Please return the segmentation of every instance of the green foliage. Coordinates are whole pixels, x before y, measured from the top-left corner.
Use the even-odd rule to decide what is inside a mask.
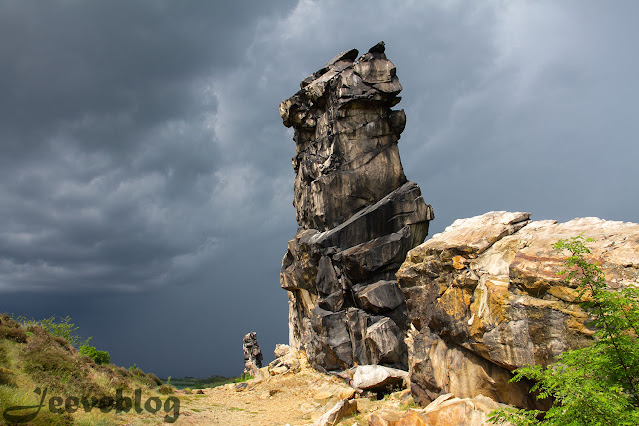
[[[254,378],[255,377],[251,375],[246,373],[241,373],[243,374],[239,377],[235,378],[235,383],[239,383],[248,381],[249,380]]]
[[[512,381],[518,381],[524,378],[533,379],[536,383],[531,390],[539,392],[538,399],[550,397],[554,398],[553,406],[545,413],[533,410],[502,409],[491,413],[490,420],[496,423],[510,422],[515,425],[545,424],[550,425],[639,425],[639,343],[638,339],[639,321],[639,289],[630,286],[614,291],[608,291],[603,271],[597,264],[587,261],[585,256],[591,252],[583,243],[593,241],[580,235],[569,240],[559,240],[553,247],[557,250],[570,252],[570,256],[565,262],[566,269],[562,272],[568,280],[576,282],[581,305],[590,312],[593,318],[590,324],[596,328],[595,341],[592,346],[565,352],[560,355],[558,361],[544,369],[539,366],[529,366],[515,371]]]
[[[31,320],[30,323],[41,325],[47,332],[53,336],[61,337],[74,346],[78,341],[78,337],[73,334],[78,328],[70,322],[71,318],[68,316],[64,318],[53,316],[49,317],[51,318],[46,318],[39,321]]]
[[[31,319],[21,316],[16,319],[26,330],[27,337],[33,335],[33,328],[39,326],[43,328],[52,336],[59,338],[58,341],[61,343],[68,343],[77,348],[79,348],[84,345],[88,345],[92,338],[90,337],[83,341],[74,333],[79,329],[71,322],[71,318],[68,316],[64,317],[65,318],[54,316],[40,320]],[[64,342],[60,341],[59,339],[64,339]]]
[[[110,354],[106,351],[99,351],[94,347],[86,344],[81,346],[79,350],[80,354],[84,355],[92,359],[98,365],[110,364]]]

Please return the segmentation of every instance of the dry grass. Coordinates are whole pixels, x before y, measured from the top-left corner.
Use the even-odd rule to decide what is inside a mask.
[[[157,391],[162,382],[155,375],[145,373],[138,368],[126,369],[110,364],[98,366],[91,358],[82,355],[63,338],[49,334],[42,326],[31,322],[25,327],[5,314],[0,314],[0,424],[4,424],[2,414],[6,408],[20,406],[39,406],[41,395],[34,392],[38,388],[47,392],[44,406],[28,424],[33,425],[71,425],[104,426],[127,424],[160,424],[167,413],[160,409],[157,413],[152,414],[144,410],[140,413],[133,411],[116,413],[114,401],[118,388],[124,397],[133,399],[134,391],[141,388],[142,407],[149,397],[158,397],[163,402],[167,397],[160,395]],[[50,413],[48,404],[51,397],[59,397],[62,404],[58,413]],[[71,397],[84,398],[89,403],[85,406],[80,403],[76,408],[72,403],[66,410],[64,405]],[[14,412],[18,415],[33,413],[35,409]],[[89,405],[95,399],[95,406]]]

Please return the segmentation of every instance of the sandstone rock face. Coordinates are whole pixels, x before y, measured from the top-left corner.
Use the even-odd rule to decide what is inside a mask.
[[[369,417],[369,426],[427,426],[431,425],[446,426],[480,426],[494,424],[488,421],[488,416],[492,411],[507,406],[498,403],[482,395],[471,398],[460,399],[451,394],[446,394],[439,397],[422,410],[410,410],[406,412],[383,410],[372,413]]]
[[[390,110],[400,101],[398,94],[402,89],[391,61],[386,58],[383,41],[358,58],[357,49],[341,53],[321,69],[302,81],[300,91],[280,104],[280,113],[285,126],[295,128],[294,139],[297,147],[293,165],[296,175],[294,186],[294,204],[299,227],[296,235],[290,242],[282,264],[281,285],[289,295],[289,343],[294,350],[305,350],[311,364],[330,370],[344,369],[356,364],[383,364],[406,369],[407,361],[403,332],[408,326],[406,302],[394,276],[409,250],[424,240],[434,211],[423,200],[419,187],[405,178],[396,145],[407,120],[403,110]]]
[[[257,342],[257,337],[255,332],[250,332],[244,336],[243,341],[244,363],[245,364],[244,373],[255,377],[258,373],[259,369],[262,368],[262,364],[263,356],[260,348]]]
[[[510,371],[528,364],[549,365],[563,351],[584,346],[591,342],[593,331],[586,325],[587,315],[577,304],[577,292],[574,284],[565,282],[559,273],[568,254],[555,251],[551,246],[559,239],[568,239],[581,233],[596,240],[586,245],[593,251],[588,258],[600,263],[611,289],[639,283],[639,225],[591,218],[575,219],[565,223],[553,221],[530,221],[528,213],[491,212],[480,216],[456,221],[442,233],[412,250],[397,274],[399,284],[404,293],[412,326],[408,338],[411,388],[419,403],[425,404],[434,399],[441,391],[450,392],[461,398],[471,398],[480,394],[501,402],[522,406],[543,408],[543,404],[528,396],[526,383],[509,384]]]

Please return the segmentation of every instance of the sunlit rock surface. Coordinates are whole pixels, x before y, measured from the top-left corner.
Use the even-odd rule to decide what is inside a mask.
[[[410,251],[396,277],[405,296],[412,326],[407,338],[412,390],[417,400],[423,404],[435,399],[440,392],[449,392],[460,398],[470,398],[482,394],[500,402],[531,407],[539,405],[528,393],[526,383],[508,384],[511,370],[530,364],[546,365],[555,361],[560,352],[590,344],[593,332],[586,324],[587,315],[577,304],[577,291],[574,284],[565,282],[559,273],[568,254],[555,251],[552,246],[559,239],[565,239],[582,234],[595,240],[587,245],[592,252],[587,258],[600,264],[611,289],[639,283],[639,224],[582,218],[563,223],[552,221],[531,221],[529,213],[492,212],[472,218],[457,220],[442,233]]]

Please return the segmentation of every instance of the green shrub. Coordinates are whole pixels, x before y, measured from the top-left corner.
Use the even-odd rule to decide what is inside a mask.
[[[81,346],[79,350],[80,354],[81,354],[90,358],[98,365],[110,364],[110,354],[106,351],[99,351],[94,347],[86,344]]]
[[[32,320],[31,322],[41,325],[49,334],[62,338],[68,342],[75,346],[79,338],[72,334],[79,328],[70,322],[71,318],[68,316],[64,318],[53,316],[51,317],[43,319],[39,321]]]

